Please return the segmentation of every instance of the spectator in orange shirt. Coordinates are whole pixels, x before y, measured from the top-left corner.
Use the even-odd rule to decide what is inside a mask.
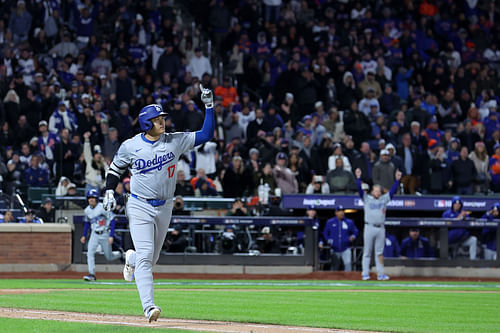
[[[221,86],[216,87],[215,91],[215,95],[218,96],[222,97],[222,103],[223,107],[227,108],[231,103],[235,103],[239,101],[239,99],[236,88],[232,86],[231,86],[229,77],[224,77],[223,81],[223,85]]]
[[[206,181],[211,188],[215,189],[215,185],[212,180],[206,176],[206,173],[204,169],[203,168],[199,168],[198,170],[197,168],[197,175],[194,177],[189,181],[193,188],[194,191],[196,189],[196,185],[199,180],[202,180]]]
[[[421,15],[428,16],[432,17],[439,13],[439,10],[432,2],[425,0],[420,4],[419,11]]]

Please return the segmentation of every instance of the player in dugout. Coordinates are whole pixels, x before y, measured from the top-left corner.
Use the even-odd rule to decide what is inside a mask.
[[[476,259],[477,249],[477,237],[473,236],[470,236],[469,232],[464,228],[450,228],[448,232],[448,240],[450,245],[457,244],[463,247],[469,247],[469,256],[471,260]],[[452,207],[443,213],[442,217],[453,220],[463,220],[469,216],[467,212],[463,208],[463,202],[459,196],[452,197]]]
[[[484,252],[484,259],[489,260],[497,260],[497,247],[496,238],[497,228],[486,227],[482,229],[482,241],[486,246]],[[500,201],[493,204],[492,208],[483,215],[482,218],[491,221],[499,218],[500,208]]]
[[[359,232],[353,221],[345,217],[344,207],[341,205],[337,205],[335,215],[336,216],[326,222],[323,232],[323,238],[330,247],[330,251],[332,258],[332,270],[338,270],[340,264],[339,259],[342,259],[345,271],[352,271],[352,244],[357,237]],[[320,248],[324,247],[323,242],[319,243]]]

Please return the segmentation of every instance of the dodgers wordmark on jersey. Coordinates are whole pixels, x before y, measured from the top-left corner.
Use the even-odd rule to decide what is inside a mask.
[[[173,198],[176,184],[176,176],[177,174],[176,165],[180,156],[194,147],[195,141],[195,132],[179,132],[175,133],[164,133],[159,140],[153,142],[147,139],[143,133],[135,136],[125,141],[120,147],[114,158],[109,172],[119,177],[128,167],[131,173],[131,184],[130,182],[131,193],[145,199],[154,199],[165,200]]]

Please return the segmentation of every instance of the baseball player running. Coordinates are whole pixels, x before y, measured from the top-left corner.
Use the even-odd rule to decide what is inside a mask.
[[[122,143],[111,164],[106,181],[106,193],[103,201],[105,210],[113,210],[116,204],[114,197],[114,191],[122,173],[129,169],[131,173],[130,188],[130,196],[126,205],[126,213],[135,250],[127,250],[123,274],[126,281],[135,280],[139,293],[144,313],[149,322],[156,321],[161,313],[161,308],[155,305],[152,268],[159,258],[160,252],[166,236],[171,217],[173,205],[173,198],[176,185],[177,163],[180,156],[194,147],[209,141],[213,137],[214,129],[213,94],[210,89],[205,89],[200,85],[201,99],[205,105],[206,113],[202,129],[196,132],[165,133],[165,114],[161,105],[155,104],[147,105],[139,113],[139,123],[143,132]]]
[[[84,276],[84,281],[96,281],[95,270],[95,255],[98,245],[101,245],[105,256],[108,261],[112,261],[122,257],[121,251],[113,251],[111,246],[114,240],[114,231],[115,227],[114,214],[105,210],[102,204],[98,202],[99,198],[99,194],[97,190],[93,189],[87,192],[87,200],[89,205],[84,210],[84,220],[85,218],[83,234],[80,240],[83,245],[86,240],[86,236],[90,226],[91,233],[87,251],[88,275]]]
[[[377,280],[389,280],[389,278],[384,272],[384,259],[383,254],[385,242],[385,227],[384,227],[387,205],[397,191],[402,174],[399,170],[396,171],[395,178],[396,179],[389,192],[383,195],[381,186],[377,184],[373,185],[372,189],[370,194],[363,192],[361,185],[361,178],[362,172],[359,168],[355,170],[357,181],[358,192],[364,203],[364,218],[365,222],[364,235],[364,241],[362,265],[362,280],[370,280],[369,272],[371,257],[374,247],[375,249],[375,259],[377,271]]]

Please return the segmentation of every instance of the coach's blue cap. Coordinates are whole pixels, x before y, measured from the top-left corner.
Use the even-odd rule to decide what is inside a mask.
[[[344,209],[343,205],[337,205],[335,210],[338,211],[344,211]]]

